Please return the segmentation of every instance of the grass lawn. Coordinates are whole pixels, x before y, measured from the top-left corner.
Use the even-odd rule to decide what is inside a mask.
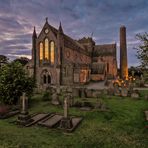
[[[77,148],[93,148],[97,147],[102,148],[148,148],[148,129],[143,128],[146,124],[143,111],[148,108],[148,101],[144,100],[143,97],[139,100],[134,100],[130,98],[111,97],[109,98],[103,97],[102,101],[111,109],[111,112],[100,112],[96,111],[88,112],[80,111],[79,109],[73,108],[70,109],[70,114],[75,115],[82,116],[84,119],[78,128],[72,133],[66,133],[53,129],[48,129],[43,127],[35,126],[26,128],[22,128],[15,125],[12,121],[16,120],[16,117],[11,118],[3,120],[0,120],[0,148],[34,148],[68,148],[72,147]],[[37,95],[32,98],[31,103],[30,113],[43,112],[63,112],[62,107],[57,107],[53,106],[48,102],[42,101],[40,95]],[[147,93],[146,91],[141,93]]]

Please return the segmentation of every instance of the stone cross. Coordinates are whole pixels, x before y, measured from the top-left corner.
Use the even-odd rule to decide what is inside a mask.
[[[67,96],[64,100],[64,118],[68,118],[68,98]]]
[[[22,102],[22,112],[26,112],[28,99],[26,96],[26,93],[23,93],[22,98],[21,96]]]

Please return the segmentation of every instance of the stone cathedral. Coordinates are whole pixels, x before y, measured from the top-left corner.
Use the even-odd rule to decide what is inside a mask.
[[[88,83],[92,81],[97,81],[104,80],[107,78],[114,78],[117,74],[117,70],[116,47],[115,43],[111,44],[97,45],[94,40],[90,37],[84,37],[78,40],[73,39],[64,33],[61,23],[60,24],[58,29],[57,29],[49,24],[47,19],[41,31],[37,37],[35,27],[33,32],[32,41],[32,58],[27,67],[29,73],[36,79],[37,85],[39,89],[44,89],[52,85],[77,85],[84,84]]]

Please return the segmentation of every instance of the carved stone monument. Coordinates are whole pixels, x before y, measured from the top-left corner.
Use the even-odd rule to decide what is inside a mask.
[[[60,124],[60,128],[65,129],[70,129],[74,126],[72,124],[72,120],[68,115],[68,110],[69,106],[68,103],[69,105],[68,98],[67,96],[64,100],[64,116],[61,121]]]
[[[19,116],[18,117],[18,122],[17,120],[18,124],[23,125],[25,125],[32,121],[31,118],[31,117],[28,112],[28,97],[26,97],[26,93],[22,93],[24,94],[20,97],[21,103],[21,111]]]

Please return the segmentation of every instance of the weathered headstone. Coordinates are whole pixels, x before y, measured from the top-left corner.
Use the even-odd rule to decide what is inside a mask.
[[[129,91],[129,95],[130,94],[133,92],[134,84],[131,82],[130,82],[128,87]]]
[[[90,89],[85,89],[85,93],[87,98],[91,98],[92,96],[92,90]]]
[[[21,99],[21,106],[22,104],[21,108],[21,112],[19,116],[18,117],[18,124],[23,125],[25,125],[32,121],[31,118],[31,117],[28,112],[28,97],[26,97],[26,93],[23,93],[23,94],[20,99]]]
[[[60,124],[60,128],[65,129],[70,129],[74,126],[72,124],[72,120],[68,115],[68,111],[69,107],[68,109],[69,105],[68,106],[69,102],[67,101],[69,101],[67,97],[64,99],[64,116],[61,120]]]
[[[115,85],[114,88],[114,95],[116,96],[120,96],[121,95],[120,90],[118,85]]]
[[[59,97],[57,94],[58,93],[54,93],[52,96],[52,101],[50,102],[54,105],[59,105],[60,104]]]
[[[68,109],[69,103],[68,102],[68,98],[65,98],[64,103],[64,118],[68,118]]]
[[[138,90],[134,90],[132,94],[131,95],[132,98],[137,99],[140,97],[139,92]]]
[[[79,97],[79,88],[73,88],[72,91],[72,96],[75,97]]]
[[[123,86],[121,89],[121,96],[123,97],[127,97],[128,95],[128,90],[126,86]]]
[[[109,83],[108,94],[110,95],[114,95],[114,87],[112,82]]]
[[[102,93],[101,90],[93,90],[92,93],[92,97],[97,98],[100,96],[101,96]]]
[[[59,97],[55,89],[53,89],[52,92],[52,98],[51,103],[54,105],[60,105]]]

